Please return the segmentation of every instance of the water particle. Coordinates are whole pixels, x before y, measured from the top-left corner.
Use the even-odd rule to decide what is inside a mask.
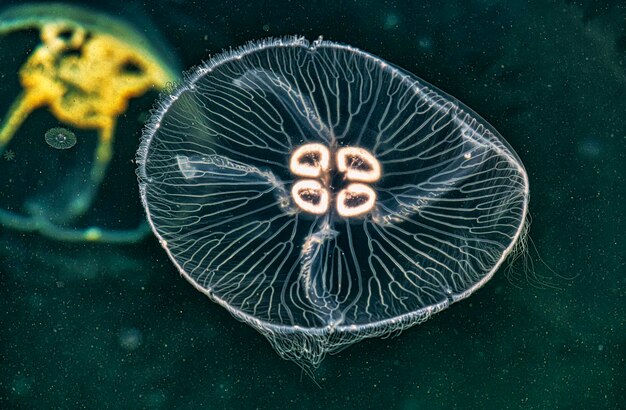
[[[385,20],[383,25],[383,29],[388,30],[396,28],[399,22],[399,16],[393,13],[390,13],[385,16]]]
[[[15,159],[15,155],[14,151],[10,150],[8,150],[4,153],[3,158],[7,161],[12,161]]]
[[[143,337],[142,333],[139,329],[135,328],[129,328],[121,331],[118,337],[118,342],[122,348],[128,351],[133,351],[137,349],[141,346]]]
[[[584,158],[591,159],[597,159],[602,153],[603,149],[601,141],[595,138],[587,137],[578,142],[577,147],[577,151],[580,156]]]
[[[418,45],[421,49],[425,50],[429,50],[432,49],[433,45],[433,41],[431,37],[427,36],[423,36],[418,39]]]

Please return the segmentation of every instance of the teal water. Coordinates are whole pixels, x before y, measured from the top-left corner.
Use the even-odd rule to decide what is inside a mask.
[[[233,318],[183,280],[152,237],[133,245],[71,244],[0,228],[0,408],[359,408],[435,409],[444,408],[619,409],[626,398],[626,283],[624,214],[626,155],[626,8],[620,1],[589,1],[349,2],[193,3],[169,1],[152,4],[137,2],[107,2],[101,9],[159,32],[183,67],[190,67],[220,51],[263,37],[299,34],[351,44],[403,67],[466,103],[496,127],[521,157],[529,174],[531,186],[531,237],[544,264],[531,248],[532,272],[519,259],[512,274],[503,269],[476,294],[395,337],[363,341],[324,361],[312,381],[293,364],[280,359],[262,336]],[[135,99],[117,127],[116,155],[88,219],[106,226],[133,225],[141,214],[133,162],[142,125],[155,96]],[[4,115],[18,91],[17,70],[37,41],[37,32],[25,32],[0,41],[2,55],[0,115]],[[12,166],[23,167],[25,178],[20,183],[0,177],[0,198],[41,184],[29,167],[46,160],[43,135],[37,140],[27,132],[15,144]],[[24,127],[36,131],[38,122],[50,122],[50,114],[40,109]],[[43,179],[54,193],[56,174]],[[83,169],[71,162],[62,164],[75,174]],[[88,132],[78,144],[92,149]],[[541,277],[555,286],[538,283]]]

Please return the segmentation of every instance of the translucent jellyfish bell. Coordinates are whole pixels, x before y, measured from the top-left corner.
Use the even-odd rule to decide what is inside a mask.
[[[326,355],[364,338],[384,335],[419,323],[478,289],[490,279],[524,233],[529,193],[527,174],[517,155],[494,129],[469,108],[415,76],[372,55],[349,46],[319,40],[311,44],[299,37],[259,42],[218,56],[191,73],[172,95],[165,98],[146,129],[138,155],[141,197],[153,230],[182,275],[205,294],[266,336],[280,355],[308,369],[316,367]]]
[[[60,127],[55,127],[48,130],[44,135],[46,143],[53,148],[62,150],[71,148],[75,145],[77,141],[76,136],[73,132],[67,129]]]
[[[62,150],[74,147],[76,161],[69,161],[69,155],[56,164],[54,154],[39,155],[36,144],[25,146],[19,156],[25,159],[9,169],[0,167],[3,196],[0,205],[0,225],[22,231],[35,231],[45,236],[65,241],[133,242],[141,239],[150,231],[143,220],[137,228],[117,229],[106,226],[76,226],[91,208],[113,157],[115,132],[119,116],[127,112],[130,99],[142,96],[151,91],[162,89],[177,76],[164,47],[154,47],[154,36],[148,38],[125,22],[80,6],[57,3],[23,3],[0,11],[0,37],[19,31],[37,29],[40,41],[17,72],[21,89],[0,123],[0,154],[18,152],[13,147],[33,135],[31,118],[36,111],[44,109],[64,128],[51,128],[45,135],[45,142],[51,147]],[[71,130],[94,132],[97,140],[91,152],[85,153],[73,146],[77,139]],[[34,162],[42,167],[40,172],[33,172]],[[27,188],[15,189],[16,185]]]

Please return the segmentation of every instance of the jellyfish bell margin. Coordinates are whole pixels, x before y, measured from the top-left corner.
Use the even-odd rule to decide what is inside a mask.
[[[299,37],[264,40],[220,55],[188,74],[185,81],[161,100],[144,133],[137,157],[140,194],[151,228],[182,275],[199,290],[267,337],[279,355],[311,371],[324,357],[364,338],[380,336],[420,323],[433,314],[466,297],[489,280],[524,234],[528,202],[528,179],[521,161],[499,133],[469,108],[419,78],[359,49],[323,40],[311,43]]]

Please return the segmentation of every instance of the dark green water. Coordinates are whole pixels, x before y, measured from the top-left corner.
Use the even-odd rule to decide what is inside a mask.
[[[164,1],[156,4],[108,2],[101,9],[131,20],[143,27],[149,22],[167,40],[183,67],[194,66],[214,53],[263,37],[299,34],[351,44],[401,66],[461,100],[494,125],[520,155],[530,176],[531,188],[532,239],[550,271],[531,251],[535,272],[526,279],[521,262],[513,279],[503,270],[473,296],[394,338],[367,340],[325,360],[316,374],[318,386],[294,365],[279,358],[261,335],[236,320],[181,279],[157,242],[151,238],[134,245],[68,244],[0,227],[0,408],[168,408],[437,409],[442,408],[623,409],[626,396],[626,267],[624,262],[626,194],[626,5],[617,1],[544,1],[322,2],[205,2]],[[141,214],[133,163],[142,124],[155,96],[135,100],[117,128],[116,156],[90,217],[107,226],[134,224]],[[0,115],[4,115],[18,91],[17,71],[38,39],[35,31],[0,39],[1,69]],[[25,168],[47,158],[30,155],[44,142],[24,135],[11,164]],[[37,179],[18,184],[0,177],[0,194],[37,186]],[[24,126],[36,129],[38,121],[50,121],[50,114],[41,109]],[[557,287],[537,286],[536,277],[545,277]],[[55,179],[47,178],[52,193]]]

